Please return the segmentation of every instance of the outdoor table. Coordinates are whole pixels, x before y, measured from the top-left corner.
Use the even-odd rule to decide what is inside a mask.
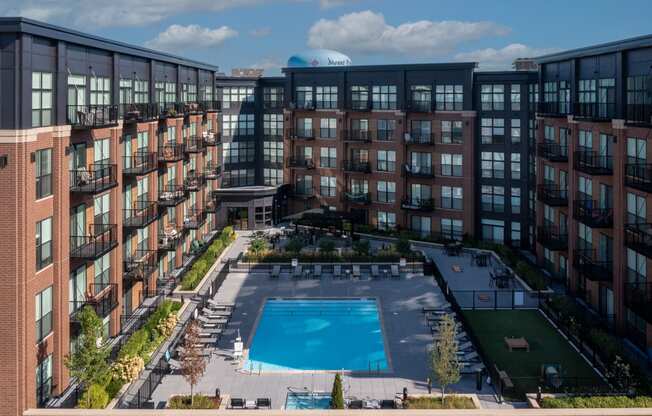
[[[514,350],[515,349],[525,349],[528,353],[530,350],[529,344],[527,341],[524,337],[516,338],[505,337],[504,340],[510,352]]]
[[[247,409],[255,409],[257,408],[256,403],[254,400],[246,400],[245,407]]]

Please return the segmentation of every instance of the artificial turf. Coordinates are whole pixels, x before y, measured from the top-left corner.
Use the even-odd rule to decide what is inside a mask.
[[[512,380],[514,387],[513,395],[521,395],[525,393],[536,393],[537,385],[542,384],[537,380],[541,375],[542,364],[560,364],[562,377],[573,377],[578,379],[570,380],[566,384],[577,384],[588,389],[603,385],[603,380],[568,342],[545,318],[538,310],[515,310],[477,311],[464,311],[465,316],[488,359],[497,365],[499,369],[505,371]],[[504,341],[504,337],[524,337],[530,345],[530,351],[520,350],[509,351]],[[531,377],[531,379],[519,379],[519,377]]]

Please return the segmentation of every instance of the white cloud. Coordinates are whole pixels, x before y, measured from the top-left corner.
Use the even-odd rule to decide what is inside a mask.
[[[453,58],[458,61],[470,61],[479,62],[480,66],[487,68],[506,68],[510,67],[512,62],[517,58],[524,58],[540,56],[557,51],[556,49],[546,48],[534,48],[518,43],[512,43],[500,49],[489,48],[466,52],[457,53]]]
[[[260,38],[269,36],[273,30],[269,27],[260,27],[262,28],[257,28],[250,31],[249,34],[254,37]]]
[[[320,8],[325,9],[356,3],[360,0],[319,0]]]
[[[227,26],[211,29],[195,25],[182,26],[180,25],[171,25],[164,31],[160,33],[153,39],[145,43],[145,46],[155,49],[178,53],[182,53],[184,49],[202,49],[220,46],[228,39],[239,35],[236,31]]]
[[[491,36],[502,36],[509,33],[509,29],[493,22],[483,21],[474,22],[458,21],[433,21],[423,20],[415,22],[408,22],[395,26],[389,25],[382,14],[368,10],[344,15],[335,20],[320,19],[310,28],[308,36],[308,46],[315,48],[326,48],[366,54],[407,54],[420,57],[447,54],[455,50],[459,44]]]

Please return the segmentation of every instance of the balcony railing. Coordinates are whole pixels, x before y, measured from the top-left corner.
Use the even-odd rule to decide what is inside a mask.
[[[203,172],[203,177],[208,180],[213,180],[218,178],[220,174],[221,173],[217,170],[221,171],[220,166],[214,162],[210,162],[206,164],[206,165]]]
[[[88,234],[86,235],[72,235],[70,238],[70,257],[79,259],[94,260],[109,252],[118,245],[117,224],[90,224]]]
[[[175,251],[182,241],[183,230],[178,227],[174,224],[169,224],[162,229],[159,229],[159,233],[158,250],[164,252],[171,251]]]
[[[559,186],[548,184],[540,184],[537,188],[537,199],[542,202],[546,203],[547,205],[560,207],[568,205],[568,190],[565,188],[560,188]]]
[[[424,166],[418,165],[405,164],[404,167],[407,175],[413,177],[417,177],[430,178],[434,177],[434,172],[433,167],[428,165]]]
[[[355,142],[366,143],[371,142],[372,138],[371,137],[371,132],[367,130],[343,130],[342,133],[343,140],[346,142]]]
[[[569,112],[563,108],[568,106],[565,102],[563,106],[558,102],[539,102],[537,105],[537,112],[542,115],[555,117],[559,117],[566,116]]]
[[[295,108],[298,110],[315,110],[316,106],[314,100],[303,100],[295,102]]]
[[[264,100],[264,109],[267,110],[278,110],[283,108],[284,104],[283,100],[278,99],[276,100]]]
[[[191,230],[200,228],[206,220],[206,214],[203,210],[199,209],[192,208],[187,211],[185,216],[183,225],[185,229]]]
[[[123,227],[128,228],[143,228],[155,221],[158,216],[157,203],[153,201],[136,201],[133,208],[123,209]]]
[[[435,134],[428,132],[416,131],[412,131],[409,133],[404,135],[404,139],[407,144],[414,144],[431,145],[435,143]]]
[[[139,249],[127,257],[123,262],[124,277],[126,280],[137,281],[147,281],[147,280],[157,268],[156,255],[156,251],[152,250],[141,250]]]
[[[200,153],[204,150],[205,146],[203,138],[199,136],[193,136],[186,139],[184,151],[187,153]]]
[[[184,188],[186,191],[195,192],[199,191],[200,187],[204,184],[204,177],[196,171],[189,171],[184,180]]]
[[[652,126],[652,102],[647,104],[628,104],[626,107],[626,118],[628,122],[635,124],[639,124],[647,126]]]
[[[117,284],[113,283],[104,284],[96,283],[90,283],[84,294],[84,300],[74,300],[70,301],[70,315],[69,319],[71,324],[80,325],[78,312],[85,306],[90,306],[100,319],[106,318],[118,305],[118,295]]]
[[[186,198],[186,194],[184,186],[180,185],[164,185],[159,191],[159,195],[158,202],[159,206],[164,207],[173,207],[183,202]]]
[[[313,140],[315,137],[315,130],[313,129],[297,128],[299,129],[290,129],[289,134],[290,139]]]
[[[87,168],[83,168],[70,171],[70,191],[72,192],[96,194],[107,190],[117,186],[117,165],[113,164],[92,164]]]
[[[626,185],[645,192],[652,192],[652,163],[627,163],[625,166],[625,183]]]
[[[369,100],[352,100],[350,104],[350,110],[355,111],[370,111],[371,107]]]
[[[595,250],[585,250],[581,249],[573,251],[573,266],[587,279],[593,281],[602,281],[609,282],[612,280],[613,270],[613,262],[608,260],[598,259]]]
[[[615,118],[615,111],[616,107],[615,103],[574,103],[574,116],[578,118],[584,118],[596,121],[605,121]]]
[[[220,144],[221,144],[221,133],[219,132],[208,131],[203,134],[203,137],[204,145],[208,147],[211,146],[216,146]]]
[[[176,162],[182,160],[184,157],[184,144],[180,143],[168,143],[163,145],[159,146],[158,153],[159,162]]]
[[[206,201],[206,202],[204,206],[204,211],[208,214],[213,213],[211,214],[217,213],[218,207],[218,205],[216,201],[212,198],[211,198]]]
[[[574,168],[584,173],[591,175],[613,175],[613,156],[602,155],[594,151],[582,150],[574,151]]]
[[[202,101],[201,100],[200,105],[203,110],[207,112],[217,112],[221,111],[222,108],[221,101],[213,100],[209,100],[207,101]]]
[[[557,251],[567,250],[568,246],[568,235],[567,231],[562,232],[557,225],[545,225],[537,227],[537,241],[542,245],[550,250]]]
[[[574,219],[580,221],[586,225],[593,228],[609,228],[613,226],[613,208],[603,208],[599,207],[599,202],[595,200],[583,199],[574,200]]]
[[[315,197],[316,195],[314,188],[305,186],[297,186],[295,185],[292,190],[292,195],[294,198],[305,199],[309,199]]]
[[[354,160],[343,160],[343,170],[347,172],[371,173],[371,166],[368,161]]]
[[[68,124],[71,124],[74,129],[81,129],[104,128],[118,125],[119,112],[117,105],[69,105],[67,114]]]
[[[158,166],[158,157],[156,152],[137,152],[135,155],[123,157],[123,176],[141,176],[147,174],[156,170]]]
[[[537,144],[537,155],[551,162],[568,162],[568,147],[565,145],[561,145],[557,143],[551,142],[545,142]]]
[[[120,104],[120,113],[125,123],[132,123],[153,121],[159,119],[158,105],[151,103],[133,103],[129,104]]]
[[[634,250],[639,252],[649,258],[652,258],[652,224],[648,223],[634,223],[625,225],[625,245]]]
[[[315,169],[315,165],[313,159],[301,157],[291,157],[287,159],[287,166],[293,168]]]
[[[187,108],[186,107],[185,103],[179,102],[175,102],[173,103],[156,103],[158,108],[159,118],[164,119],[168,118],[183,117]]]
[[[435,206],[435,200],[431,198],[421,198],[408,196],[402,200],[401,207],[404,209],[415,210],[419,211],[430,212],[434,210]]]
[[[412,112],[427,113],[431,112],[433,108],[432,101],[430,100],[410,100],[408,103],[408,110]]]
[[[626,282],[624,285],[624,291],[625,305],[631,309],[637,314],[644,318],[648,323],[652,323],[652,308],[649,306],[652,305],[652,283],[643,281],[639,282]]]
[[[371,201],[371,196],[369,192],[344,192],[344,200],[347,202],[357,204],[369,204]]]

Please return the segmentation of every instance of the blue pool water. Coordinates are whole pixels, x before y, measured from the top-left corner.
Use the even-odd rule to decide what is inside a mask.
[[[331,398],[329,394],[323,393],[291,393],[287,396],[285,409],[292,410],[319,409],[330,409]]]
[[[346,370],[351,371],[384,370],[388,368],[376,299],[325,300],[321,299],[270,299],[265,303],[249,352],[248,360],[244,365],[245,370],[276,372],[304,370]]]

